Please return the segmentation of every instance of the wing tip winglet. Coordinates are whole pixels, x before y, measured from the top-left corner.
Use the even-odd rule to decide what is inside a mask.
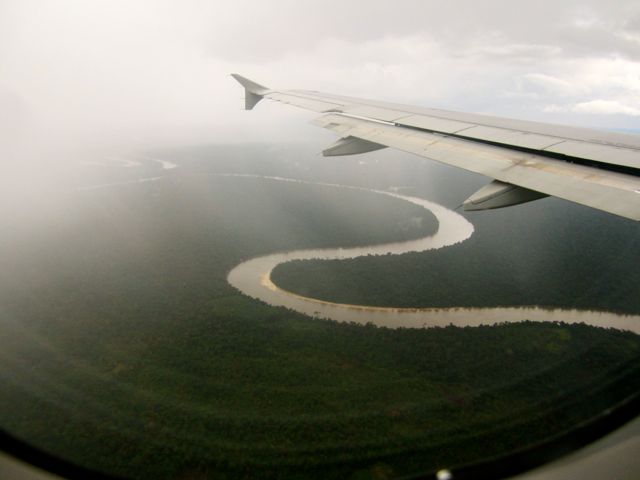
[[[270,89],[236,73],[232,73],[231,76],[243,86],[247,90],[254,94],[261,95],[267,92]]]
[[[231,76],[243,86],[245,90],[245,109],[250,110],[262,99],[264,94],[270,90],[268,88],[253,81],[236,73],[232,73]]]

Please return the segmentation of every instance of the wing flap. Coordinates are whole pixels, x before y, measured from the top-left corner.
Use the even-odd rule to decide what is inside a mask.
[[[420,108],[355,99],[301,90],[268,93],[265,97],[318,112],[337,112],[370,119],[396,123],[402,126],[424,130],[429,132],[455,135],[467,138],[521,148],[540,150],[582,159],[636,169],[640,169],[640,137],[562,126],[554,126],[521,120],[512,120],[482,115]]]
[[[395,148],[487,176],[500,181],[582,204],[638,221],[640,220],[640,136],[629,135],[474,114],[417,107],[323,93],[307,90],[272,90],[238,75],[233,75],[247,91],[247,105],[252,108],[259,99],[265,98],[326,114],[313,122],[333,131],[342,137],[352,137]]]
[[[378,108],[404,112],[408,115],[430,119],[445,120],[479,126],[493,127],[506,130],[533,133],[565,140],[576,140],[591,144],[599,144],[640,151],[640,136],[620,133],[536,122],[478,114],[443,110],[396,104],[316,92],[297,90],[313,98],[321,99],[343,105],[345,109],[353,105],[361,105],[374,106]],[[638,168],[640,168],[640,160],[637,161]],[[281,93],[287,94],[292,91],[285,91]]]
[[[403,126],[426,130],[430,132],[458,135],[483,141],[536,150],[544,150],[558,154],[626,167],[640,169],[640,137],[636,136],[556,125],[552,125],[480,115],[399,105],[301,90],[269,93],[266,97],[318,112],[338,112],[371,119],[396,123]]]
[[[468,140],[435,133],[426,132],[335,114],[329,114],[316,119],[313,123],[336,132],[340,135],[356,137],[471,171],[511,184],[585,205],[634,220],[640,221],[640,178],[620,173],[608,171],[493,145],[481,144]]]
[[[401,119],[398,123],[405,126],[444,133],[456,133],[472,127],[475,125],[467,123],[457,121],[419,115],[411,115]]]
[[[502,144],[515,146],[528,149],[541,150],[545,148],[563,142],[560,138],[525,132],[484,126],[474,126],[470,128],[458,133],[465,138],[470,138]]]
[[[594,144],[581,141],[575,141],[564,141],[555,145],[545,148],[544,150],[569,156],[634,168],[639,168],[638,161],[640,157],[640,152],[630,149],[617,147],[609,145]]]
[[[351,106],[342,109],[342,112],[351,115],[375,119],[380,121],[393,122],[409,115],[406,112],[363,105],[357,105],[355,106]]]

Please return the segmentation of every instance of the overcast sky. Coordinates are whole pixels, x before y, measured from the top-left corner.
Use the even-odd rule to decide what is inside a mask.
[[[399,102],[603,128],[640,128],[640,4],[637,0],[579,1],[503,1],[351,0],[187,1],[1,0],[0,5],[0,141],[14,143],[21,140],[47,145],[91,144],[102,145],[142,145],[220,141],[302,140],[317,134],[308,123],[315,114],[264,101],[252,112],[242,111],[242,90],[228,74],[236,72],[275,88],[305,88]]]

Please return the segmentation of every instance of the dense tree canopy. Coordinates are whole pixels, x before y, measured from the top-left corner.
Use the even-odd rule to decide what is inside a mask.
[[[8,432],[56,455],[112,474],[140,478],[333,478],[401,475],[479,460],[544,440],[596,415],[639,389],[640,340],[635,334],[580,325],[529,322],[473,328],[389,329],[312,319],[244,297],[225,282],[228,270],[244,259],[273,251],[318,246],[358,245],[421,236],[436,228],[432,216],[409,204],[364,192],[247,178],[215,177],[208,173],[249,164],[238,155],[232,163],[217,150],[201,151],[165,180],[78,192],[59,206],[53,225],[35,235],[35,225],[17,223],[1,237],[0,334],[0,425]],[[401,264],[412,277],[425,267],[419,254],[414,266]],[[395,276],[396,257],[362,261],[387,261],[390,279]],[[441,253],[449,260],[466,248],[464,244]],[[443,272],[445,260],[428,254],[429,261]],[[254,169],[280,174],[256,160]],[[485,258],[484,265],[503,268]]]

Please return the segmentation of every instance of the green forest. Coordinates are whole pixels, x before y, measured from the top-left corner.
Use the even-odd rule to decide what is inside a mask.
[[[359,257],[355,259],[323,261],[319,260],[294,261],[276,266],[271,279],[282,288],[302,295],[340,303],[394,307],[484,307],[537,305],[542,307],[599,310],[630,314],[640,314],[640,228],[633,222],[610,215],[576,209],[577,216],[568,221],[557,214],[548,216],[545,232],[535,231],[536,221],[499,224],[494,217],[500,217],[504,223],[514,221],[516,216],[491,212],[473,218],[476,230],[469,240],[441,250],[395,255]]]
[[[565,432],[636,393],[640,385],[640,337],[632,333],[580,325],[526,322],[469,328],[391,329],[314,319],[247,298],[226,284],[229,269],[252,256],[290,249],[371,244],[424,236],[438,227],[430,213],[405,202],[366,192],[250,178],[221,177],[210,174],[229,169],[235,158],[237,171],[250,170],[253,150],[228,158],[215,149],[202,149],[163,180],[67,194],[56,201],[43,197],[31,218],[18,214],[8,219],[0,237],[0,339],[0,424],[4,431],[65,459],[117,476],[146,479],[329,478],[390,478],[470,463],[528,446]],[[281,165],[271,157],[254,163],[255,171],[272,175],[294,170],[293,161]],[[113,179],[125,175],[114,169]]]

